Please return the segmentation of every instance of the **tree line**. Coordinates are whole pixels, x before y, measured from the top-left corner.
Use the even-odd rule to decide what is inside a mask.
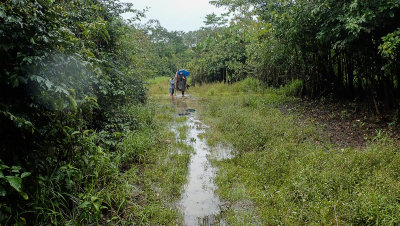
[[[350,0],[344,1],[322,0],[305,1],[277,0],[216,0],[210,2],[216,6],[228,8],[231,13],[231,22],[227,25],[226,16],[209,15],[206,21],[207,26],[197,33],[200,40],[192,50],[192,61],[187,65],[195,72],[194,82],[226,81],[234,82],[247,77],[255,77],[270,85],[279,86],[294,79],[300,79],[303,83],[302,94],[317,98],[332,94],[337,98],[365,100],[373,104],[377,111],[383,107],[399,108],[400,40],[400,2],[396,0],[380,1],[376,0],[370,1]],[[208,30],[207,35],[201,33]]]

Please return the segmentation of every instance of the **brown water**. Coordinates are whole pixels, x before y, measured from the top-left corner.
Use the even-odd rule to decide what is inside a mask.
[[[206,132],[207,125],[206,125],[198,119],[198,105],[197,101],[190,97],[179,97],[174,98],[171,102],[178,110],[178,117],[187,117],[186,125],[189,127],[186,140],[184,142],[193,147],[194,153],[191,158],[191,161],[188,167],[187,183],[184,188],[184,191],[179,202],[179,207],[182,211],[184,215],[184,225],[225,225],[225,223],[219,220],[220,208],[222,203],[218,196],[214,193],[216,186],[214,183],[214,178],[216,173],[216,169],[211,164],[209,160],[211,148],[207,144],[205,139],[201,139],[201,134]],[[216,157],[229,157],[228,149],[221,149],[217,147],[212,149],[214,153],[217,153]],[[215,148],[220,151],[214,152]]]

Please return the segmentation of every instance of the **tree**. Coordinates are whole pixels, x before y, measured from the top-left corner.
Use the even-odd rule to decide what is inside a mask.
[[[249,46],[249,64],[250,72],[264,81],[279,84],[292,78],[302,78],[305,92],[314,97],[331,93],[341,97],[352,99],[356,97],[369,99],[371,103],[380,100],[385,105],[391,107],[396,106],[399,93],[397,82],[398,78],[398,48],[399,10],[400,12],[399,2],[394,0],[386,1],[360,1],[356,0],[340,1],[323,0],[301,1],[253,0],[249,1],[235,0],[218,0],[210,2],[218,6],[226,6],[233,12],[241,12],[244,8],[258,16],[259,22],[254,27],[259,30],[254,33]]]

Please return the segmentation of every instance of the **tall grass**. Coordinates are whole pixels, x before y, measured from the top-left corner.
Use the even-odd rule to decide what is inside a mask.
[[[400,223],[400,180],[400,159],[398,144],[386,137],[378,136],[372,140],[365,150],[350,148],[339,149],[324,139],[323,133],[313,125],[299,122],[294,115],[284,115],[278,109],[279,105],[291,99],[290,95],[297,93],[301,85],[296,81],[290,85],[277,89],[268,88],[261,92],[238,92],[234,86],[220,84],[206,85],[208,90],[214,89],[213,98],[209,98],[208,103],[203,111],[203,118],[212,126],[207,133],[207,138],[214,143],[223,142],[231,144],[236,154],[234,159],[215,161],[219,169],[216,179],[220,196],[234,204],[248,198],[257,211],[258,216],[264,225],[303,225],[312,224],[325,225],[336,224],[340,225],[347,224],[363,225],[368,224],[391,225]],[[236,211],[226,211],[230,214],[226,218],[231,225],[239,222]],[[259,86],[247,81],[235,86],[237,87]],[[206,95],[205,87],[199,87],[197,92]]]
[[[148,85],[147,84],[148,92],[149,94],[150,92],[150,96],[155,97],[161,95],[167,95],[168,97],[169,91],[169,81],[170,77],[157,77],[147,81]]]
[[[160,77],[151,78],[153,79],[148,79],[146,82],[151,85],[157,85],[155,84],[165,83],[166,80],[167,82],[170,78],[171,77],[162,76],[158,76]]]
[[[173,109],[168,105],[160,103],[149,103],[145,105],[138,104],[134,105],[122,106],[119,113],[129,120],[130,129],[121,121],[119,126],[127,128],[123,132],[113,133],[114,139],[108,138],[111,134],[100,131],[85,131],[77,135],[79,140],[76,151],[82,153],[76,160],[57,169],[47,177],[43,177],[39,183],[41,187],[35,197],[36,202],[35,207],[36,224],[47,222],[51,224],[90,225],[94,224],[115,225],[156,225],[179,224],[181,216],[174,203],[179,196],[181,188],[186,181],[187,168],[190,158],[191,149],[180,143],[179,147],[180,153],[171,153],[177,144],[174,133],[170,132],[168,124],[173,120]],[[62,191],[60,186],[70,188],[68,193]],[[21,221],[25,220],[21,215]]]

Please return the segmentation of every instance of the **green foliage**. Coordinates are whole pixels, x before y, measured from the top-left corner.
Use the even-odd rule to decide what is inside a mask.
[[[214,26],[209,28],[202,28],[202,30],[198,31],[198,35],[204,36],[198,44],[192,48],[193,52],[191,61],[186,64],[192,75],[192,83],[198,83],[219,81],[230,82],[239,81],[245,78],[247,73],[245,62],[246,62],[245,47],[248,42],[246,35],[249,21],[245,21],[229,27],[218,27],[217,25],[219,20],[223,20],[223,16],[219,17],[215,15],[210,15],[208,19],[210,20],[209,24],[214,24]]]
[[[74,149],[75,154],[69,163],[55,168],[50,174],[40,176],[38,184],[40,188],[35,194],[34,200],[35,214],[39,222],[49,222],[53,224],[65,223],[70,224],[91,224],[95,223],[126,224],[134,222],[140,224],[152,224],[172,222],[178,219],[178,212],[160,200],[160,195],[167,199],[174,197],[178,194],[176,190],[185,182],[186,167],[190,158],[190,154],[174,156],[170,161],[176,161],[173,168],[168,161],[164,161],[169,154],[170,149],[167,144],[158,142],[167,134],[167,121],[154,121],[162,116],[171,112],[155,113],[153,105],[130,105],[120,109],[120,114],[129,115],[133,121],[140,122],[130,130],[126,128],[121,132],[112,133],[105,131],[98,132],[87,130],[81,132],[77,131],[70,134],[77,140]],[[154,183],[162,183],[162,190],[149,186]],[[172,173],[179,170],[183,171],[178,174]],[[137,168],[146,168],[141,171]],[[166,177],[165,173],[171,174]]]
[[[219,27],[226,24],[228,20],[225,18],[223,17],[227,15],[218,16],[214,13],[206,15],[205,21],[204,22],[206,26],[210,26],[210,25],[215,29],[217,27]]]
[[[150,130],[144,131],[139,133],[131,134],[124,139],[124,142],[120,149],[121,153],[121,157],[124,162],[133,163],[142,163],[147,159],[146,152],[148,150],[153,146],[154,146],[154,138],[149,135]]]
[[[398,50],[400,43],[400,28],[395,31],[383,37],[382,38],[383,42],[379,47],[379,49],[382,55],[386,58],[390,58],[394,61],[397,56],[398,58],[398,54],[399,50]]]
[[[324,95],[333,94],[339,97],[365,99],[372,103],[373,99],[388,107],[397,107],[399,63],[398,50],[399,11],[400,5],[397,0],[383,1],[360,1],[356,0],[336,2],[327,0],[301,1],[275,0],[248,1],[235,0],[217,0],[210,3],[220,7],[226,7],[235,14],[228,27],[218,27],[216,22],[219,17],[210,14],[208,24],[214,24],[214,28],[209,30],[207,37],[203,38],[194,48],[195,54],[189,65],[194,75],[194,82],[199,83],[213,81],[238,81],[248,77],[255,77],[268,84],[277,87],[284,85],[294,79],[300,79],[303,83],[302,95],[308,95],[312,97],[319,97]]]
[[[299,121],[298,116],[289,113],[283,114],[279,109],[287,99],[286,95],[288,88],[273,89],[268,87],[262,95],[251,93],[242,93],[237,97],[231,88],[230,95],[216,95],[208,101],[202,116],[211,127],[206,134],[207,139],[217,144],[221,142],[231,144],[234,155],[232,159],[214,160],[219,170],[216,177],[217,191],[221,198],[228,200],[233,208],[223,214],[228,224],[244,223],[264,225],[275,224],[293,225],[328,224],[397,224],[400,220],[400,206],[397,200],[400,191],[398,178],[399,166],[398,143],[379,131],[364,150],[349,148],[334,148],[313,125]],[[295,81],[287,87],[300,87],[299,81]],[[234,207],[241,206],[239,210]]]
[[[143,104],[146,100],[146,91],[142,79],[161,74],[173,74],[177,63],[168,61],[170,56],[179,55],[185,48],[178,32],[165,32],[160,35],[161,39],[169,35],[169,43],[157,43],[149,33],[149,29],[126,23],[119,14],[126,12],[134,13],[136,20],[143,15],[129,4],[122,3],[117,0],[105,1],[101,0],[89,1],[76,0],[70,1],[36,1],[21,0],[1,2],[0,7],[0,53],[2,57],[0,64],[0,138],[0,173],[0,224],[93,224],[133,222],[141,222],[135,214],[125,221],[118,215],[137,204],[129,187],[140,182],[135,181],[125,187],[116,179],[133,166],[148,160],[158,143],[155,137],[154,109]],[[114,199],[104,190],[116,192],[120,187],[125,193]],[[176,218],[176,214],[165,213],[170,215],[168,219]],[[154,204],[153,208],[158,210],[162,204]],[[159,59],[167,59],[161,65]],[[133,200],[125,206],[127,199]]]
[[[300,96],[303,84],[303,82],[299,79],[298,79],[289,83],[282,87],[278,90],[278,93],[281,94],[288,96]]]
[[[254,92],[256,93],[262,91],[263,88],[261,83],[258,79],[252,78],[247,78],[243,80],[243,81],[235,83],[232,85],[232,89],[241,92]]]
[[[170,32],[161,26],[159,21],[155,20],[150,20],[144,25],[138,25],[134,33],[141,33],[145,36],[147,40],[138,42],[137,49],[139,54],[135,58],[138,62],[147,61],[148,63],[143,69],[139,67],[140,72],[146,78],[153,78],[157,76],[169,76],[174,75],[177,69],[183,67],[188,60],[186,55],[184,54],[187,48],[183,41],[183,32],[175,31]],[[130,39],[126,41],[130,41]]]
[[[0,165],[0,196],[4,197],[5,196],[9,193],[10,193],[10,189],[11,189],[17,192],[26,200],[29,198],[27,194],[23,191],[22,186],[23,185],[22,180],[27,177],[32,173],[28,172],[25,172],[21,173],[21,166],[14,166],[10,167],[5,165]],[[3,213],[4,207],[7,211],[7,206],[2,206],[1,210]]]

